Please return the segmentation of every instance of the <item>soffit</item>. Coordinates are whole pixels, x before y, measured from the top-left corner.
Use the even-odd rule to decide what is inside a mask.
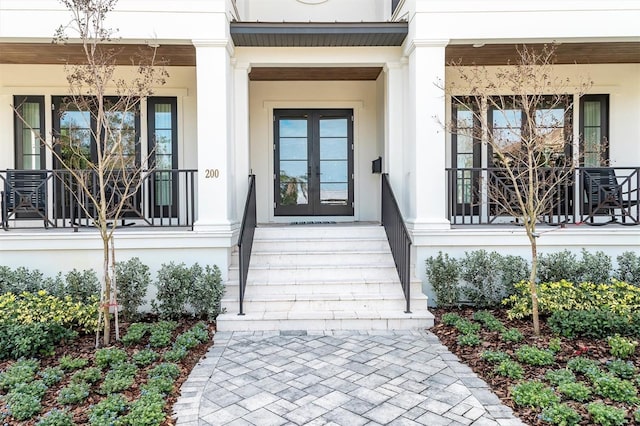
[[[283,23],[239,22],[231,22],[230,27],[230,34],[235,46],[242,47],[246,46],[255,47],[331,47],[354,46],[401,46],[408,33],[408,22],[327,23]]]
[[[250,80],[255,81],[320,81],[343,80],[376,80],[382,70],[382,67],[255,67],[250,70],[249,76]]]

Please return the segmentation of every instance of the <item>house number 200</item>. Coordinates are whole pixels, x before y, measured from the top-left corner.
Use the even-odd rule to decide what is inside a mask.
[[[219,169],[205,169],[205,178],[209,179],[214,178],[219,178],[220,174]]]

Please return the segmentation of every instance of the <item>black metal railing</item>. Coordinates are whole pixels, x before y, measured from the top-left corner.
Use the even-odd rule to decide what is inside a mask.
[[[34,228],[34,219],[43,220],[46,228],[66,228],[93,227],[97,217],[97,207],[92,199],[97,200],[104,194],[107,210],[107,220],[118,220],[117,226],[176,227],[187,227],[192,229],[196,217],[195,202],[197,185],[196,170],[155,170],[136,173],[125,171],[114,172],[104,179],[104,192],[100,191],[100,186],[97,173],[91,170],[79,171],[76,176],[66,170],[40,170],[36,171],[6,170],[0,172],[0,183],[2,210],[2,224],[5,229],[14,228]],[[76,179],[79,175],[83,181],[81,186]],[[37,177],[40,183],[33,181]]]
[[[395,264],[400,280],[406,303],[406,308],[405,313],[411,313],[410,307],[411,257],[411,248],[412,242],[388,178],[388,174],[382,174],[381,205],[382,203],[382,222],[388,239]]]
[[[603,225],[611,223],[618,223],[624,225],[640,225],[640,167],[579,167],[567,174],[565,170],[554,168],[542,168],[538,170],[538,191],[548,191],[551,196],[545,210],[538,219],[542,223],[553,225],[576,224]],[[452,225],[516,224],[522,219],[513,214],[518,212],[516,189],[511,179],[500,168],[447,168],[448,218]],[[554,181],[553,176],[562,177]]]
[[[243,306],[244,298],[252,248],[254,235],[257,221],[256,210],[255,175],[250,175],[247,195],[238,242],[239,266],[239,311],[238,315],[244,315]]]

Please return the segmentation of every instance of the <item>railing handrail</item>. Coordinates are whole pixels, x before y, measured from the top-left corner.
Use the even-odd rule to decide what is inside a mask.
[[[383,173],[382,179],[381,202],[382,206],[381,210],[382,222],[389,243],[396,268],[399,276],[405,299],[406,305],[405,313],[411,313],[410,307],[411,259],[411,251],[412,241],[390,183],[388,179],[388,173]]]
[[[250,261],[254,234],[256,226],[256,205],[255,182],[255,175],[251,174],[249,177],[249,184],[244,208],[243,217],[239,233],[238,242],[239,268],[239,311],[238,315],[244,315],[243,304],[246,286],[246,282]]]

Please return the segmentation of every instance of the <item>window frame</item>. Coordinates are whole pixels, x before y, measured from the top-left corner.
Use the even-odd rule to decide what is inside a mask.
[[[44,96],[24,95],[14,95],[13,99],[14,111],[14,167],[18,170],[24,170],[24,159],[23,134],[24,130],[29,128],[20,118],[22,111],[22,105],[25,103],[35,103],[39,104],[39,114],[40,126],[39,137],[43,137],[43,135],[46,131],[45,114],[45,103]],[[46,169],[46,146],[41,142],[39,142],[40,147],[39,152],[40,165],[39,169],[32,170],[42,170]]]
[[[608,166],[610,159],[609,139],[610,119],[610,105],[609,107],[610,98],[609,94],[587,94],[580,97],[579,106],[579,132],[580,136],[579,143],[580,166],[584,166],[585,152],[585,142],[584,137],[585,133],[584,120],[584,103],[588,101],[595,101],[600,103],[600,122],[601,134],[600,147],[604,146],[604,149],[600,153],[600,166],[604,167]]]

